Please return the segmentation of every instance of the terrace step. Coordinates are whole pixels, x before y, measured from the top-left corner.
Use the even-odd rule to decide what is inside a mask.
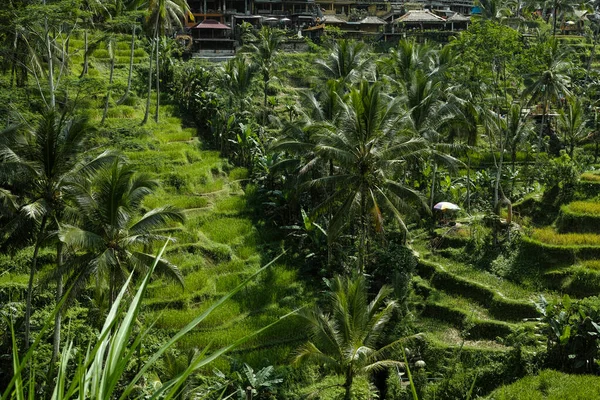
[[[429,287],[426,282],[416,280],[415,284],[417,293],[424,295],[426,300],[421,309],[422,317],[438,320],[449,324],[463,333],[467,337],[473,340],[497,341],[510,335],[520,329],[524,329],[533,336],[538,325],[534,322],[509,322],[496,319],[491,315],[490,311],[476,302],[461,296],[449,294],[443,291]]]
[[[600,260],[583,261],[575,265],[567,267],[553,269],[544,273],[545,285],[550,288],[574,297],[581,298],[600,294],[600,271],[598,268],[600,265]]]
[[[418,264],[417,271],[420,276],[429,282],[432,287],[436,289],[447,293],[451,295],[460,296],[475,302],[482,307],[487,309],[492,317],[502,321],[520,321],[527,318],[535,318],[540,315],[534,304],[528,299],[511,299],[497,289],[488,286],[471,278],[470,279],[449,271],[439,262],[424,259],[420,259]],[[499,283],[502,280],[498,278]]]

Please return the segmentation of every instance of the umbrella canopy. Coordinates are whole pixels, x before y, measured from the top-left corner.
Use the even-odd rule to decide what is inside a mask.
[[[460,210],[459,206],[453,203],[447,202],[440,202],[436,204],[435,204],[433,208],[435,210],[445,211],[450,210]]]

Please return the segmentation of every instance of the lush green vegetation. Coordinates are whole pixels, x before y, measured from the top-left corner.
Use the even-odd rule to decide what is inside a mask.
[[[369,399],[544,398],[597,397],[598,351],[600,332],[600,283],[599,88],[598,21],[590,17],[576,36],[557,34],[578,6],[549,4],[541,18],[532,17],[535,6],[481,1],[482,15],[445,45],[425,40],[426,35],[381,45],[339,38],[340,32],[328,29],[317,43],[306,39],[307,52],[285,52],[284,45],[294,34],[273,28],[243,25],[237,56],[222,64],[192,59],[172,37],[189,11],[185,1],[66,0],[12,1],[0,11],[0,123],[0,352],[0,398],[112,398]],[[438,208],[441,201],[456,203],[458,210]],[[511,12],[525,16],[521,18],[503,18]]]

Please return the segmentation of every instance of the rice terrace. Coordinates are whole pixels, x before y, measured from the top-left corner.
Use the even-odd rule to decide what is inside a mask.
[[[314,400],[599,399],[600,389],[600,3],[567,1],[445,0],[440,2],[387,0],[5,0],[0,15],[0,400],[51,399]]]

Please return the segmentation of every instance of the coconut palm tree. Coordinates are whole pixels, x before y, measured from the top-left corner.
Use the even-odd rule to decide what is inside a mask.
[[[456,151],[461,146],[445,143],[443,132],[445,127],[449,127],[455,118],[460,115],[459,103],[455,96],[450,96],[446,93],[446,100],[443,96],[444,92],[441,82],[427,75],[421,70],[417,68],[406,85],[406,93],[403,98],[405,107],[409,110],[410,119],[408,120],[412,131],[427,141],[429,145],[429,159],[433,168],[430,195],[430,209],[434,204],[437,170],[439,165],[444,165],[454,171],[461,162],[450,154]]]
[[[66,267],[70,273],[70,280],[76,289],[82,287],[92,278],[106,278],[109,283],[109,303],[113,303],[119,287],[132,270],[143,271],[157,260],[147,251],[155,241],[164,241],[169,239],[157,233],[155,229],[163,227],[171,222],[183,222],[184,217],[181,211],[169,206],[153,209],[138,218],[137,214],[140,209],[143,199],[157,187],[158,183],[145,174],[138,174],[133,167],[118,159],[99,170],[95,179],[74,179],[69,188],[69,194],[76,205],[70,214],[80,216],[71,224],[61,224],[59,231],[59,239],[76,255]],[[183,279],[177,267],[162,258],[157,264],[157,271],[176,280],[183,285]]]
[[[503,0],[478,0],[477,3],[481,11],[481,17],[487,20],[500,20],[510,15],[510,9],[508,8]]]
[[[250,64],[243,54],[232,59],[225,63],[222,69],[221,80],[229,95],[229,108],[232,109],[234,102],[238,103],[240,111],[244,112],[244,105],[254,77],[258,71],[256,64]]]
[[[549,40],[549,55],[546,60],[545,68],[538,74],[534,75],[531,84],[523,91],[523,98],[529,97],[529,105],[540,102],[542,107],[542,117],[538,140],[538,152],[541,152],[545,128],[547,123],[546,118],[549,106],[563,96],[568,96],[571,94],[569,88],[570,79],[568,73],[571,63],[565,60],[566,53],[559,48],[559,42],[555,39]]]
[[[416,70],[420,70],[426,75],[430,75],[435,69],[435,51],[429,44],[420,44],[413,40],[401,40],[396,48],[391,48],[389,57],[383,59],[381,62],[383,72],[403,90],[400,91],[404,93],[406,85],[410,82]]]
[[[338,41],[334,41],[327,59],[323,60],[320,59],[315,62],[324,75],[323,76],[326,80],[331,79],[340,80],[343,84],[356,82],[366,74],[371,66],[368,50],[368,46],[363,42],[354,41],[343,39]]]
[[[35,244],[29,275],[27,294],[25,320],[25,344],[29,343],[30,321],[35,275],[37,271],[38,254],[41,247],[47,238],[49,230],[62,217],[65,205],[63,196],[68,180],[75,175],[88,178],[100,165],[113,157],[110,152],[103,153],[91,161],[83,162],[83,155],[88,148],[88,139],[93,129],[86,119],[82,117],[71,118],[54,110],[47,110],[39,119],[36,127],[33,131],[21,130],[17,131],[0,143],[0,185],[8,188],[22,200],[18,210],[14,217],[22,221],[13,220],[15,224],[25,223],[23,219],[35,223],[35,228],[32,232]],[[59,275],[57,281],[57,298],[62,297],[62,281]],[[57,262],[62,261],[61,247],[57,246]],[[60,322],[56,322],[58,326],[55,330],[59,332]]]
[[[567,104],[566,109],[561,110],[558,121],[558,128],[563,137],[564,142],[568,147],[568,153],[571,158],[573,158],[575,146],[587,138],[590,131],[587,127],[588,119],[587,121],[582,104],[578,97],[572,96],[567,98]]]
[[[267,100],[268,86],[271,80],[271,73],[276,64],[276,57],[279,51],[284,35],[282,30],[267,26],[263,26],[256,35],[250,38],[251,42],[248,46],[248,50],[251,54],[262,76],[263,82],[263,92],[264,96],[263,103],[265,110],[267,106]],[[266,121],[266,112],[263,121],[263,125]]]
[[[149,33],[153,39],[151,52],[155,52],[154,56],[156,65],[156,90],[157,96],[155,116],[155,121],[158,122],[159,118],[160,96],[160,79],[159,56],[159,38],[164,35],[172,32],[178,27],[182,27],[182,22],[186,16],[193,20],[193,15],[190,10],[187,0],[147,0],[144,6],[148,11],[146,22]],[[146,123],[149,115],[149,96],[148,96],[145,116],[142,124]],[[151,79],[149,81],[149,94],[152,84]],[[152,56],[150,63],[152,65]]]
[[[408,203],[424,204],[419,194],[403,184],[402,171],[407,161],[417,159],[425,150],[425,141],[421,138],[407,135],[399,129],[403,115],[399,108],[399,101],[382,93],[381,84],[362,81],[358,88],[353,89],[340,104],[340,114],[335,125],[327,125],[315,136],[316,144],[316,152],[322,160],[331,160],[335,170],[330,176],[314,179],[309,183],[313,185],[333,185],[337,190],[330,194],[314,212],[318,213],[335,206],[328,228],[328,240],[334,240],[354,215],[358,215],[359,239],[359,271],[364,270],[369,226],[369,216],[373,215],[374,225],[379,232],[383,229],[383,210],[393,216],[403,231],[407,230],[402,216],[415,211]]]
[[[351,389],[355,377],[389,367],[404,365],[400,362],[386,359],[386,352],[400,341],[381,347],[380,339],[383,329],[389,320],[396,305],[396,301],[389,301],[388,298],[393,289],[383,286],[373,300],[368,301],[365,278],[361,275],[354,279],[337,277],[328,282],[328,307],[325,312],[317,306],[300,314],[306,321],[310,329],[310,341],[298,349],[294,362],[299,363],[310,361],[316,362],[329,368],[339,375],[344,377],[344,383],[340,385],[344,388],[344,400],[351,400]]]

